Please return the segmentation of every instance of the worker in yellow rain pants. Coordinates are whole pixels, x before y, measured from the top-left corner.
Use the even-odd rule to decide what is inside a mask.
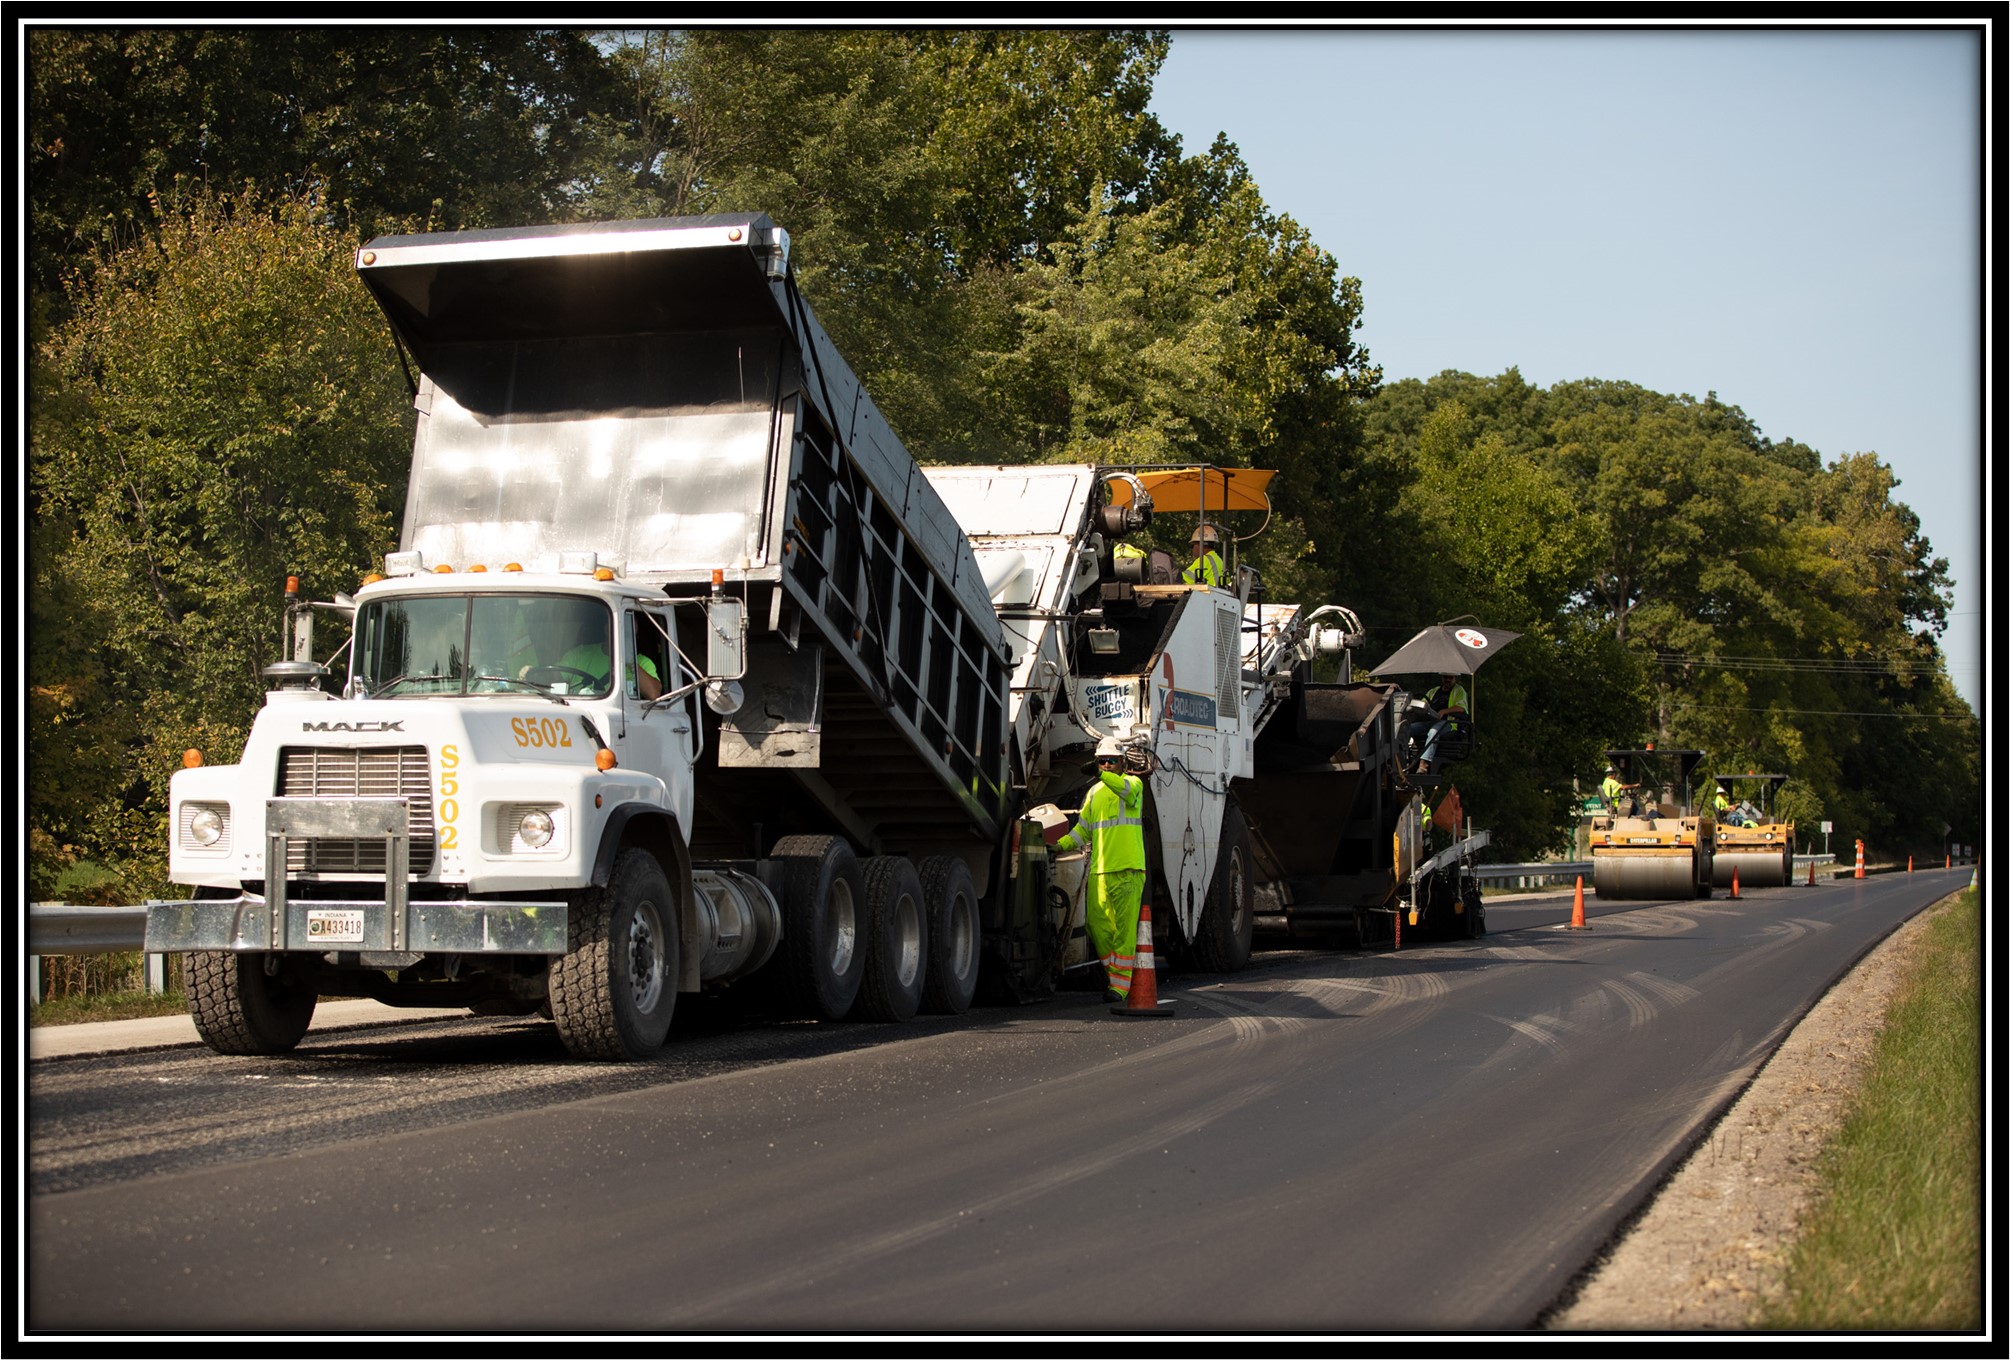
[[[1145,877],[1143,821],[1143,780],[1121,771],[1123,748],[1115,738],[1103,738],[1096,750],[1098,780],[1085,798],[1076,826],[1056,843],[1068,852],[1087,846],[1090,852],[1086,913],[1090,940],[1104,966],[1107,984],[1106,1000],[1121,1002],[1128,998],[1134,966],[1138,921]]]

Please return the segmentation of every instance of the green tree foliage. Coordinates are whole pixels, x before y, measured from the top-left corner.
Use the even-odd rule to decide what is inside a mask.
[[[1939,845],[1942,826],[1973,827],[1980,799],[1975,723],[1940,671],[1937,639],[1945,619],[1946,563],[1932,555],[1886,466],[1871,454],[1851,454],[1826,465],[1803,444],[1768,440],[1736,406],[1655,393],[1631,383],[1590,380],[1537,390],[1512,371],[1490,380],[1457,373],[1391,385],[1368,407],[1369,461],[1399,470],[1404,492],[1382,522],[1422,551],[1407,573],[1414,590],[1389,597],[1427,611],[1400,620],[1378,611],[1391,648],[1417,624],[1463,612],[1555,642],[1506,652],[1481,677],[1491,732],[1531,656],[1556,669],[1563,638],[1602,638],[1587,670],[1557,670],[1528,685],[1514,740],[1539,763],[1567,751],[1563,782],[1596,778],[1596,747],[1648,741],[1708,751],[1702,772],[1785,771],[1782,811],[1801,818],[1804,846],[1824,816],[1885,844]],[[1501,748],[1492,741],[1463,773],[1469,806],[1526,808],[1529,795],[1489,761]]]
[[[1466,807],[1492,832],[1497,850],[1510,858],[1532,857],[1556,847],[1575,818],[1574,775],[1601,764],[1609,733],[1637,726],[1642,717],[1637,668],[1617,640],[1571,610],[1597,557],[1590,524],[1563,480],[1497,419],[1476,417],[1466,398],[1491,406],[1476,390],[1429,407],[1416,401],[1421,384],[1394,384],[1385,411],[1371,410],[1371,458],[1384,463],[1397,492],[1383,519],[1392,542],[1404,543],[1400,568],[1364,615],[1376,654],[1391,652],[1424,624],[1460,618],[1521,633],[1523,638],[1489,661],[1471,684],[1477,738],[1472,758],[1452,771]],[[1421,691],[1430,681],[1425,677],[1377,676]]]
[[[1362,294],[1296,223],[1270,213],[1231,143],[1189,158],[1147,112],[1151,81],[1167,51],[1166,34],[1133,30],[701,31],[607,35],[603,40],[631,98],[597,126],[592,174],[577,187],[581,215],[764,209],[790,230],[803,290],[912,452],[925,461],[998,462],[1091,457],[1114,461],[1191,460],[1280,467],[1294,498],[1256,553],[1275,588],[1322,592],[1346,555],[1341,535],[1312,531],[1337,517],[1356,443],[1355,410],[1380,378],[1355,340]]]
[[[304,26],[283,28],[32,28],[27,31],[27,183],[33,279],[52,292],[66,271],[87,264],[103,247],[132,242],[151,228],[148,199],[185,182],[224,191],[250,182],[267,193],[316,196],[326,214],[363,235],[429,222],[439,227],[512,225],[550,219],[561,200],[588,108],[609,98],[606,66],[585,35],[554,30],[443,26],[421,28]]]
[[[1007,345],[1016,326],[1014,269],[1042,252],[1105,183],[1128,194],[1171,143],[1145,111],[1151,78],[1166,53],[1165,35],[1126,31],[731,29],[610,33],[599,39],[625,93],[619,104],[593,120],[583,171],[573,187],[573,211],[587,219],[723,211],[766,211],[791,233],[797,277],[836,341],[912,451],[928,461],[971,457],[1000,448],[987,414],[987,394],[968,378],[967,356]]]
[[[201,197],[162,215],[153,232],[93,270],[37,356],[51,393],[38,410],[31,441],[34,661],[30,754],[50,777],[37,779],[30,821],[53,841],[130,867],[142,891],[160,867],[167,778],[187,746],[232,759],[265,689],[260,670],[281,656],[280,588],[295,573],[308,593],[352,589],[373,560],[392,545],[410,444],[409,405],[377,311],[354,276],[352,243],[323,225],[317,202]],[[117,719],[101,732],[87,727],[111,712]]]

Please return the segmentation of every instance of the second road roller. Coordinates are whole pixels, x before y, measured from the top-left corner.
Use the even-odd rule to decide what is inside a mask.
[[[1715,830],[1713,884],[1729,888],[1736,874],[1739,888],[1786,886],[1792,882],[1795,835],[1795,823],[1778,819],[1774,811],[1779,789],[1790,776],[1782,774],[1717,774],[1715,784],[1730,808],[1719,815]]]

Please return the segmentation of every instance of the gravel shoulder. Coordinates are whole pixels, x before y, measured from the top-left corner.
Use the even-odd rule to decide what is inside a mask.
[[[1776,1294],[1800,1216],[1811,1198],[1819,1153],[1845,1117],[1868,1066],[1891,999],[1928,921],[1948,908],[1944,902],[1916,915],[1837,983],[1792,1032],[1736,1102],[1611,1247],[1568,1302],[1543,1321],[1547,1331],[1724,1332],[1748,1330],[1760,1306]]]

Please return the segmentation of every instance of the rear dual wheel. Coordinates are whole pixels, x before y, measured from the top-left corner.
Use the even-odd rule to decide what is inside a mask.
[[[977,896],[970,870],[962,860],[950,855],[923,858],[918,867],[928,918],[927,964],[922,999],[922,1011],[937,1014],[961,1014],[970,1007],[977,991],[982,942]]]
[[[842,839],[831,836],[803,835],[782,838],[773,848],[773,857],[784,862],[783,935],[777,961],[784,1001],[795,1012],[812,1019],[839,1020],[848,1014],[859,997],[865,974],[867,917],[865,877],[856,855]]]
[[[920,1008],[929,953],[929,918],[920,877],[913,863],[904,856],[881,856],[866,860],[864,867],[866,918],[863,976],[854,1011],[862,1019],[897,1023],[912,1018]]]

